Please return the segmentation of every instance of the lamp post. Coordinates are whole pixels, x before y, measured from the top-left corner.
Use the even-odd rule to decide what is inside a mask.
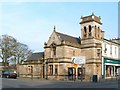
[[[44,58],[41,58],[42,62],[41,60],[41,65],[40,69],[41,73],[40,76],[41,74],[41,78],[44,78]]]
[[[48,60],[46,60],[46,79],[48,79]]]

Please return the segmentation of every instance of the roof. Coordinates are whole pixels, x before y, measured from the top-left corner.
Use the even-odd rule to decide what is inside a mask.
[[[110,41],[120,44],[120,38],[115,38],[117,39],[113,39]]]
[[[57,36],[59,37],[61,41],[65,41],[75,43],[79,43],[80,45],[80,38],[75,37],[68,35],[62,33],[56,32]]]
[[[27,61],[30,60],[42,60],[44,57],[44,52],[40,52],[36,53],[33,53],[29,56]]]
[[[81,20],[80,24],[88,22],[94,21],[100,24],[102,24],[100,20],[101,20],[100,15],[99,17],[95,15],[94,14],[93,12],[92,15],[81,17],[82,21]]]
[[[109,42],[114,43],[120,45],[120,38],[115,39],[111,39],[109,40],[104,38],[104,40]]]

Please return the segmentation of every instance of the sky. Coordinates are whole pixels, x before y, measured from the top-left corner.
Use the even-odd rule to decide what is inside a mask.
[[[7,34],[14,37],[15,38],[20,42],[25,44],[28,45],[29,48],[35,52],[39,52],[44,51],[44,42],[47,42],[49,38],[53,31],[54,26],[56,26],[56,31],[76,37],[82,36],[81,35],[81,27],[79,23],[80,21],[81,16],[87,16],[92,14],[93,12],[96,16],[100,16],[103,24],[102,25],[102,30],[105,31],[105,37],[106,39],[117,38],[118,36],[118,2],[16,2],[4,2],[0,3],[0,33],[1,31],[0,35]]]

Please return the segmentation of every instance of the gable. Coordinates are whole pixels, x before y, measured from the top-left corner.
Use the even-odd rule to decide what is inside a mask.
[[[61,44],[61,40],[60,39],[54,30],[53,32],[49,38],[48,43],[47,41],[47,46],[49,46],[53,43],[55,43],[57,45]]]

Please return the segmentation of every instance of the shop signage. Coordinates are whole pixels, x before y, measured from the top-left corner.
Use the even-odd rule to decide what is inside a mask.
[[[85,64],[86,61],[85,56],[81,56],[79,57],[72,57],[72,63],[75,64]]]

